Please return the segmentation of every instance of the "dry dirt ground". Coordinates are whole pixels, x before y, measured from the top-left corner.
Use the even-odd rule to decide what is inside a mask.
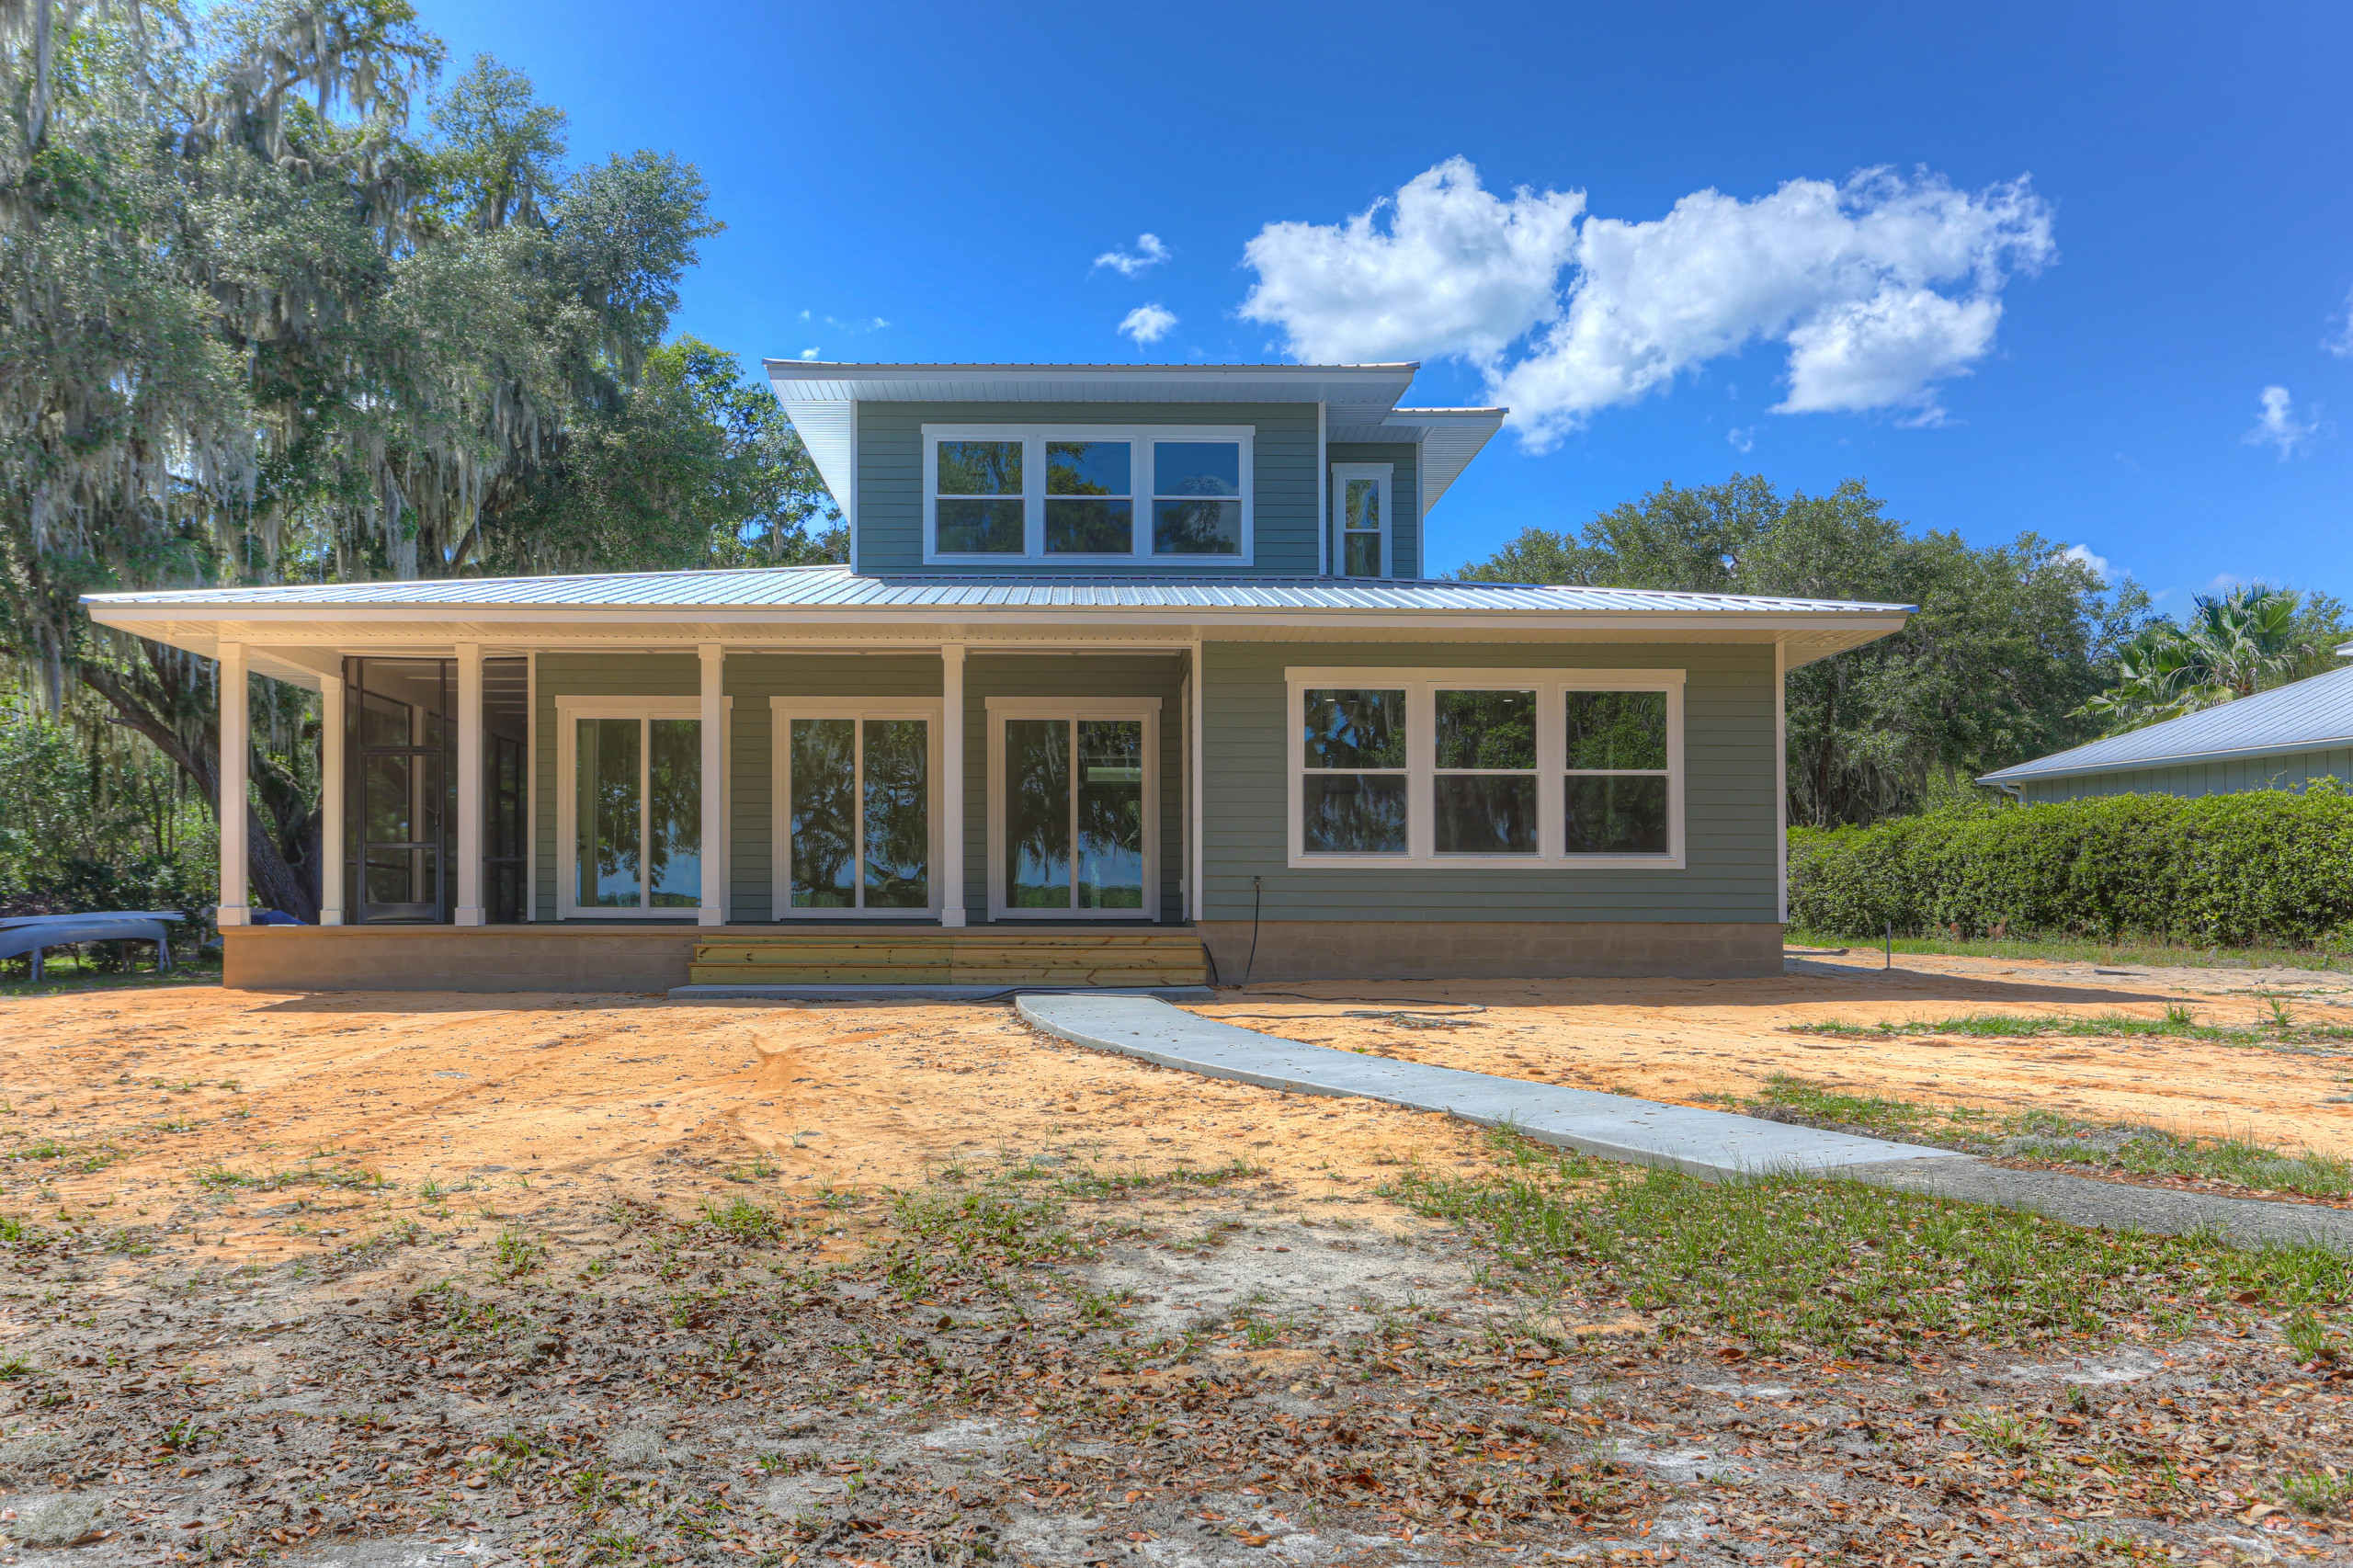
[[[1102,1564],[1925,1562],[2353,1561],[2345,1514],[2286,1507],[2279,1475],[2336,1476],[2349,1460],[2345,1379],[2295,1367],[2257,1301],[2168,1338],[2140,1326],[2017,1351],[1958,1342],[1889,1362],[1753,1349],[1633,1312],[1606,1272],[1539,1301],[1507,1288],[1487,1240],[1423,1218],[1383,1193],[1401,1170],[1481,1176],[1497,1157],[1481,1136],[1438,1117],[1195,1079],[1036,1036],[1002,1007],[696,1006],[612,996],[274,995],[188,986],[0,1002],[0,1562],[645,1562]],[[1883,976],[1855,956],[1769,982],[1269,987],[1200,1010],[1295,1037],[1675,1099],[1751,1090],[1775,1071],[1906,1097],[2034,1105],[2347,1149],[2346,1058],[2167,1042],[1823,1042],[1779,1027],[1996,1010],[2153,1011],[2187,994],[2219,1023],[2268,1007],[2258,991],[2353,1022],[2345,976],[2194,971],[2112,977],[2013,962],[1913,959]],[[1988,1411],[2039,1424],[2032,1454],[1984,1441]],[[1438,1029],[1420,1015],[1485,1008]]]

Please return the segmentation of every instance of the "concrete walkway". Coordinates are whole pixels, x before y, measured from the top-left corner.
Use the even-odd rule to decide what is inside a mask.
[[[2040,1170],[2012,1170],[1970,1155],[1753,1118],[1313,1046],[1202,1018],[1156,999],[1134,995],[1024,994],[1015,1005],[1025,1022],[1059,1038],[1169,1067],[1295,1093],[1356,1096],[1454,1116],[1482,1126],[1507,1125],[1536,1141],[1613,1160],[1674,1168],[1711,1180],[1786,1172],[1837,1176],[1904,1190],[2037,1212],[2086,1227],[2179,1234],[2211,1227],[2244,1245],[2312,1242],[2353,1251],[2353,1212],[2311,1205],[2210,1197]]]

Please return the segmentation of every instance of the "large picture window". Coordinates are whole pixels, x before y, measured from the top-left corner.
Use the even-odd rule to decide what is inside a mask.
[[[925,560],[930,562],[1177,560],[1246,564],[1252,557],[1254,431],[1250,427],[925,426],[922,432],[926,487]]]
[[[993,917],[1157,919],[1158,702],[1154,698],[1090,700],[992,699],[988,701],[990,804],[990,898]]]
[[[1341,670],[1289,670],[1290,864],[1679,868],[1683,864],[1681,671]]]
[[[559,912],[565,917],[690,915],[703,901],[704,879],[714,871],[702,864],[701,724],[694,698],[662,699],[558,699],[563,788],[559,835],[566,854]]]
[[[935,912],[933,803],[938,704],[928,700],[824,702],[775,697],[776,871],[775,906],[780,917],[924,916]]]

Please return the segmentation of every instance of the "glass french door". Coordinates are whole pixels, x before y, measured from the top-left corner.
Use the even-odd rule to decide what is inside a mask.
[[[702,890],[700,720],[641,714],[629,716],[576,716],[572,722],[574,847],[569,904],[578,915],[693,909],[699,905]]]
[[[1006,714],[997,719],[997,850],[993,903],[998,915],[1026,916],[1054,915],[1152,918],[1158,900],[1152,891],[1151,724],[1145,717]]]
[[[933,908],[930,792],[933,722],[928,715],[826,711],[804,714],[780,709],[777,715],[781,762],[779,767],[783,872],[779,890],[779,913],[803,916],[836,912],[922,915]]]

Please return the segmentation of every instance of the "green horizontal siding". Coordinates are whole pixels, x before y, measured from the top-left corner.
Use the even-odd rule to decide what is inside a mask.
[[[2025,781],[2023,788],[2028,802],[2045,803],[2103,795],[2163,793],[2188,797],[2268,789],[2301,789],[2320,778],[2332,777],[2353,784],[2353,748],[2222,759],[2108,774]]]
[[[1205,426],[1250,426],[1255,430],[1253,513],[1255,564],[1223,563],[1198,556],[1161,562],[1142,556],[1121,571],[1312,575],[1318,568],[1317,406],[1313,404],[944,403],[868,403],[858,406],[856,568],[862,573],[923,572],[922,426],[927,423]],[[1006,572],[1101,574],[1104,564],[1007,563]],[[945,570],[965,573],[985,569],[961,563]]]
[[[1718,645],[1396,645],[1212,642],[1205,648],[1204,860],[1208,919],[1250,919],[1254,876],[1262,880],[1261,916],[1267,920],[1773,921],[1779,913],[1778,792],[1780,771],[1774,746],[1774,651],[1769,647]],[[1290,665],[1685,669],[1686,868],[1681,869],[1290,869],[1287,755],[1295,723],[1286,710],[1285,667]]]
[[[1410,443],[1358,444],[1337,443],[1327,446],[1329,463],[1389,463],[1393,467],[1392,486],[1395,515],[1392,521],[1392,561],[1388,563],[1388,575],[1401,579],[1419,576],[1423,553],[1418,499],[1417,471],[1418,447]],[[1330,524],[1336,537],[1339,525],[1336,519]]]

